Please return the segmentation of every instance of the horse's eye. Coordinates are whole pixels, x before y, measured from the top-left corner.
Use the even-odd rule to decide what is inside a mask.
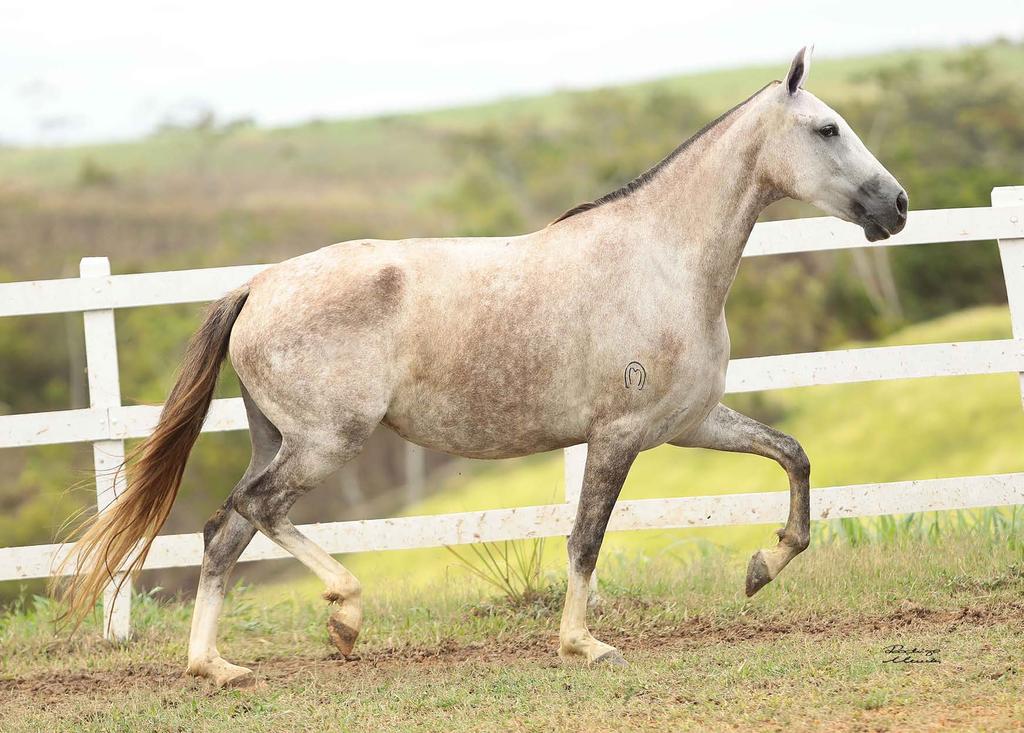
[[[819,129],[819,134],[826,138],[831,137],[838,136],[839,132],[838,127],[834,124],[829,124]]]

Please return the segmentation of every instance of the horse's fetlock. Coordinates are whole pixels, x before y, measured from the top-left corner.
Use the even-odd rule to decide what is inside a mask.
[[[331,603],[342,604],[348,602],[360,602],[362,593],[362,587],[358,580],[353,578],[343,587],[335,587],[326,589],[321,595],[327,601]]]
[[[561,642],[562,648],[577,650],[593,639],[590,633],[587,629],[581,629],[568,632],[563,632]]]
[[[806,530],[793,532],[784,528],[776,531],[781,544],[793,549],[798,553],[807,549],[810,543],[810,538],[809,531]]]

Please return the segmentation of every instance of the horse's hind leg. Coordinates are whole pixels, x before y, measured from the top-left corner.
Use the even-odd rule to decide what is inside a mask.
[[[208,677],[219,686],[244,683],[252,678],[250,670],[227,662],[220,655],[216,646],[217,626],[230,574],[240,556],[255,534],[255,527],[232,508],[231,496],[204,526],[204,555],[190,633],[188,671],[194,675]],[[248,417],[252,447],[252,457],[247,471],[234,490],[232,495],[251,483],[266,470],[280,450],[281,435],[254,404],[243,386],[242,394]]]
[[[292,524],[287,515],[295,501],[359,452],[365,440],[379,421],[379,417],[371,419],[352,418],[344,431],[321,444],[309,439],[299,441],[286,436],[281,450],[266,471],[256,480],[240,489],[232,498],[233,507],[269,538],[313,571],[325,584],[324,599],[338,606],[328,619],[328,630],[331,640],[342,654],[349,655],[360,630],[362,618],[361,587],[354,575],[324,550],[304,535]]]
[[[327,623],[329,637],[341,654],[347,656],[351,653],[362,624],[361,585],[356,577],[339,562],[299,531],[286,516],[268,515],[259,520],[260,530],[314,572],[325,583],[324,599],[337,606],[329,617]]]
[[[188,657],[188,672],[193,675],[207,677],[219,686],[236,685],[248,682],[252,678],[250,669],[229,663],[221,657],[216,645],[217,624],[223,604],[228,578],[236,562],[255,533],[255,528],[230,507],[230,500],[209,520],[204,530],[205,551],[192,621]]]
[[[708,448],[717,450],[755,454],[770,458],[778,462],[787,472],[790,484],[790,510],[785,528],[778,530],[779,544],[773,548],[760,550],[752,556],[748,568],[746,583],[746,596],[751,596],[776,577],[795,556],[807,548],[810,534],[810,517],[809,488],[810,465],[804,450],[794,438],[719,404],[712,411],[694,433],[671,443],[679,446]]]

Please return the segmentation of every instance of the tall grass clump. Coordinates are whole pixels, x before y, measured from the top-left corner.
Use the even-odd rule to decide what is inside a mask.
[[[464,554],[449,546],[445,546],[446,550],[458,559],[460,566],[485,583],[499,590],[513,606],[523,605],[531,603],[542,596],[546,586],[543,570],[544,538],[530,540],[491,542],[468,545],[469,553]]]
[[[1024,506],[1015,505],[1010,507],[998,507],[974,510],[923,512],[900,515],[887,515],[871,518],[846,518],[814,523],[812,541],[817,544],[837,544],[855,547],[866,545],[891,545],[909,541],[937,542],[951,535],[969,535],[992,544],[1003,545],[1024,557]]]

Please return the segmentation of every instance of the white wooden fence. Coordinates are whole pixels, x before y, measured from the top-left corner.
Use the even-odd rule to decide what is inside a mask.
[[[122,406],[113,309],[213,300],[247,281],[265,265],[111,276],[107,258],[82,259],[80,278],[0,284],[0,317],[75,312],[83,312],[90,395],[89,408],[40,413],[0,416],[0,448],[82,442],[93,443],[98,507],[103,510],[121,490],[110,470],[124,459],[124,439],[147,436],[156,424],[160,406]],[[912,212],[905,230],[881,246],[999,240],[1013,329],[1013,339],[861,349],[740,359],[730,362],[726,386],[729,393],[901,378],[1018,372],[1024,381],[1024,186],[993,189],[991,207]],[[582,479],[586,446],[576,446],[565,450],[565,503],[443,515],[313,524],[301,529],[332,553],[412,548],[569,534]],[[823,488],[812,491],[812,519],[820,519],[992,506],[1024,503],[1024,473],[1015,473]],[[788,492],[773,492],[619,502],[610,523],[611,530],[685,527],[780,522],[787,516]],[[743,256],[754,256],[860,247],[866,244],[860,228],[829,217],[757,224]],[[0,581],[49,577],[66,546],[50,545],[0,548]],[[200,533],[160,536],[146,561],[146,569],[200,565],[204,546]],[[248,428],[240,398],[215,400],[204,427],[205,432]],[[128,583],[124,585],[107,630],[117,639],[130,636]],[[259,534],[241,558],[245,561],[288,556]],[[110,589],[103,600],[108,614],[113,600]]]

